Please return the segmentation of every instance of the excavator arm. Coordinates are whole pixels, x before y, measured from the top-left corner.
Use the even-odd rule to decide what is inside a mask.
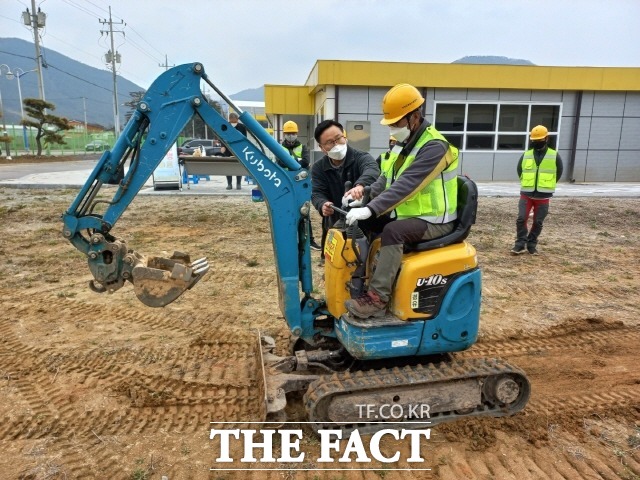
[[[130,281],[139,299],[150,307],[166,306],[196,284],[209,269],[206,258],[193,261],[184,253],[176,252],[171,258],[147,257],[129,248],[125,241],[112,235],[112,228],[151,175],[192,117],[197,113],[229,148],[257,182],[267,202],[277,271],[281,309],[293,334],[299,336],[312,336],[314,312],[320,304],[311,298],[312,284],[309,238],[309,223],[311,184],[309,174],[262,127],[253,117],[235,106],[209,79],[200,62],[173,67],[157,78],[146,93],[111,151],[105,152],[76,198],[63,216],[63,236],[88,258],[89,268],[94,277],[89,286],[96,292],[114,292]],[[202,80],[212,87],[239,115],[247,130],[288,169],[282,168],[267,157],[264,151],[230,125],[203,97],[200,88]],[[104,184],[114,184],[118,186],[111,200],[98,194]]]

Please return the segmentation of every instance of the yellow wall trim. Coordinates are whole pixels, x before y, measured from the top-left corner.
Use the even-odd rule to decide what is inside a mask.
[[[485,89],[570,90],[620,91],[640,91],[640,68],[622,67],[579,67],[455,64],[440,64],[327,60],[318,60],[307,81],[307,87],[315,88],[311,81],[317,81],[317,85],[361,85],[387,87],[400,83],[409,83],[417,87]]]
[[[289,114],[314,115],[313,96],[309,94],[309,88],[305,86],[273,85],[267,84],[264,89],[265,95],[265,114]]]
[[[314,65],[304,85],[299,86],[279,85],[265,85],[265,110],[267,114],[289,114],[314,115],[313,93],[324,85],[390,87],[398,83],[409,83],[417,87],[477,89],[559,90],[574,91],[640,91],[640,67],[585,67],[539,66],[465,64],[445,64],[328,60],[318,60]]]

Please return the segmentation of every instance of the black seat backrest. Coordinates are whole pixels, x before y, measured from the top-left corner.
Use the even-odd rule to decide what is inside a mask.
[[[457,217],[456,224],[452,232],[442,237],[411,244],[405,244],[404,252],[419,251],[425,251],[443,247],[452,244],[461,242],[466,239],[469,234],[472,225],[475,224],[476,218],[478,199],[478,193],[476,183],[468,177],[459,175],[457,178],[458,185],[457,208]]]

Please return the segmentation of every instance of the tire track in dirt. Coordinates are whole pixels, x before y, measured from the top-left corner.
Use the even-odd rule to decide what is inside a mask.
[[[237,335],[232,331],[220,331],[211,337],[197,336],[190,346],[175,350],[157,349],[116,350],[113,354],[102,349],[80,350],[62,353],[57,348],[36,348],[25,345],[15,336],[9,323],[5,321],[0,324],[1,345],[0,369],[16,371],[7,380],[27,407],[26,412],[16,418],[5,417],[0,428],[0,439],[39,438],[54,435],[66,437],[73,434],[86,432],[121,434],[120,426],[127,432],[139,433],[159,428],[170,428],[177,431],[205,426],[210,420],[249,419],[258,412],[260,399],[256,397],[255,373],[259,367],[251,344],[242,343],[243,337],[256,343],[254,334]],[[82,411],[68,393],[70,384],[101,397],[107,392],[114,392],[120,399],[120,404],[107,408]],[[64,383],[64,390],[57,386]],[[58,383],[54,383],[59,374]]]
[[[443,427],[443,432],[451,439],[479,436],[476,441],[501,444],[500,452],[475,452],[455,449],[451,459],[438,467],[439,478],[446,480],[459,479],[511,478],[515,480],[604,478],[608,479],[635,478],[624,469],[634,470],[637,463],[632,457],[624,459],[612,454],[604,455],[601,446],[594,446],[577,439],[585,435],[584,419],[614,417],[632,423],[640,418],[640,365],[637,361],[637,347],[640,337],[640,328],[624,326],[621,322],[609,322],[596,319],[580,319],[537,332],[509,332],[483,338],[469,350],[454,356],[469,357],[498,356],[521,368],[531,381],[532,389],[531,399],[521,414],[508,418],[463,422]],[[562,449],[552,451],[543,445],[550,443],[552,425],[558,426],[561,433],[553,442],[554,446],[560,442]],[[514,445],[514,438],[523,445]]]
[[[584,348],[603,347],[614,341],[625,339],[640,343],[640,329],[635,327],[617,328],[610,330],[579,332],[568,334],[554,335],[547,332],[542,332],[538,335],[524,338],[520,335],[511,334],[505,337],[501,336],[496,339],[488,338],[483,338],[468,350],[454,354],[458,358],[470,358],[492,356],[502,356],[526,354],[532,354],[552,350],[564,350],[578,348]]]

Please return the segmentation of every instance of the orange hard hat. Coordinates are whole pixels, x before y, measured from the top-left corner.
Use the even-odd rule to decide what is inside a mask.
[[[396,123],[409,113],[417,109],[426,101],[415,86],[404,83],[395,86],[388,91],[383,98],[382,105],[383,118],[380,123],[384,125],[390,125]]]
[[[531,130],[530,135],[530,140],[540,140],[546,138],[548,135],[548,130],[545,126],[541,125],[537,125]]]

